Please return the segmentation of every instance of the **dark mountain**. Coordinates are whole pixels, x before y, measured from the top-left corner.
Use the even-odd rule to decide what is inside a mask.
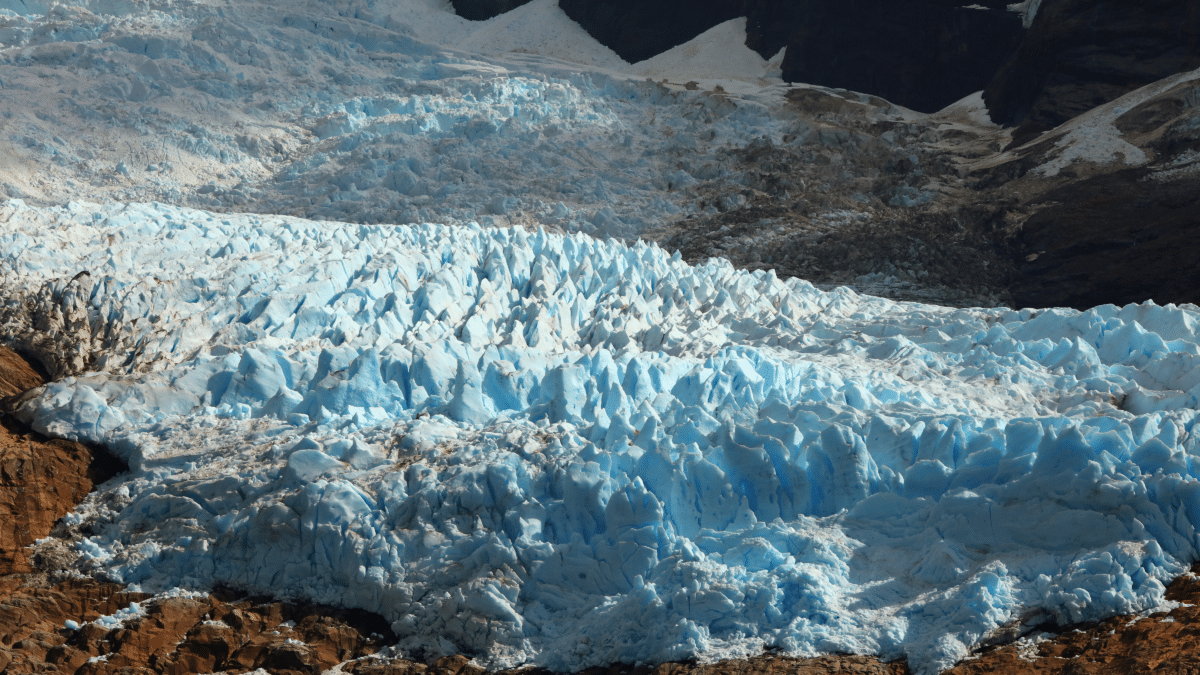
[[[624,60],[635,63],[652,57],[689,40],[718,24],[746,14],[744,0],[558,0],[561,9],[600,42],[613,50]]]
[[[750,39],[762,54],[786,44],[788,48],[783,64],[783,77],[789,81],[843,88],[879,96],[897,104],[924,112],[933,112],[985,87],[1018,44],[1023,32],[1020,16],[1001,6],[987,7],[926,0],[799,0],[791,3],[774,0],[751,0],[749,13]]]
[[[983,94],[993,120],[1006,125],[1020,125],[1026,128],[1016,137],[1023,140],[1137,88],[1178,72],[1200,67],[1200,0],[1044,0],[1032,25],[1011,60],[1001,68]]]
[[[469,20],[476,21],[485,20],[506,12],[528,3],[531,0],[451,0],[452,5],[458,15]]]
[[[926,0],[558,0],[564,12],[622,58],[631,62],[643,61],[691,39],[720,23],[741,16],[747,17],[747,45],[767,59],[788,46],[782,73],[788,81],[843,88],[879,96],[919,111],[932,112],[984,87],[1019,44],[1023,30],[1019,15],[1008,10],[1004,1],[990,0],[966,8],[961,1]],[[458,14],[470,19],[486,19],[525,3],[521,0],[452,0]]]

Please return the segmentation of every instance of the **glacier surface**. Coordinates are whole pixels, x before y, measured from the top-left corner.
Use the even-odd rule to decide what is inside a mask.
[[[77,566],[153,592],[224,585],[376,611],[390,620],[411,656],[466,652],[488,667],[535,664],[563,671],[610,663],[747,655],[772,646],[798,655],[833,651],[907,657],[917,673],[933,673],[956,662],[997,628],[1015,623],[1078,622],[1162,605],[1165,583],[1197,558],[1200,488],[1194,431],[1200,387],[1197,307],[1141,305],[1074,310],[957,309],[895,302],[734,269],[724,260],[691,267],[656,246],[478,225],[354,225],[277,216],[216,214],[163,204],[31,206],[13,199],[0,206],[0,287],[10,325],[26,311],[49,311],[86,354],[90,368],[28,394],[18,414],[40,431],[108,444],[132,466],[68,516]]]
[[[293,0],[286,3],[162,0],[134,3],[121,0],[0,0],[0,157],[0,196],[59,206],[69,200],[167,202],[220,211],[267,212],[352,222],[467,222],[552,228],[624,237],[704,209],[703,199],[684,190],[700,181],[724,178],[741,190],[754,173],[724,167],[729,149],[794,133],[789,116],[779,116],[785,90],[777,69],[746,48],[744,20],[729,22],[708,50],[736,54],[733,71],[705,81],[706,90],[688,91],[688,55],[666,55],[640,69],[621,60],[562,13],[555,0],[537,0],[487,22],[461,20],[439,0]]]

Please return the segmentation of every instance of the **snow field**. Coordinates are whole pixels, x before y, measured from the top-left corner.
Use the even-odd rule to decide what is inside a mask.
[[[126,457],[133,471],[105,486],[70,517],[80,567],[153,591],[226,585],[377,611],[393,622],[405,651],[417,657],[464,651],[490,667],[536,664],[563,671],[610,663],[746,655],[772,645],[797,654],[831,651],[907,656],[917,672],[932,673],[955,662],[991,630],[1042,609],[1066,623],[1163,604],[1164,583],[1197,557],[1200,496],[1193,432],[1200,385],[1196,308],[1146,305],[1088,310],[962,310],[893,302],[735,270],[724,262],[691,268],[660,249],[508,228],[348,225],[276,216],[215,214],[158,204],[34,208],[12,199],[0,211],[0,272],[6,311],[18,313],[30,296],[57,298],[86,342],[102,352],[94,370],[48,384],[18,413],[40,431],[106,443]]]
[[[442,222],[527,225],[621,237],[634,236],[649,226],[704,210],[681,187],[726,174],[722,152],[765,136],[779,141],[789,123],[771,110],[782,102],[782,90],[771,93],[766,63],[741,46],[737,66],[753,72],[721,72],[730,94],[682,89],[690,77],[677,59],[651,64],[655,83],[594,41],[550,0],[540,0],[479,25],[462,19],[437,2],[290,2],[283,5],[165,0],[140,4],[103,0],[61,4],[0,0],[0,114],[6,122],[0,136],[0,195],[57,205],[71,200],[165,202],[214,210],[267,212],[352,222]],[[724,41],[744,41],[744,25],[733,22],[714,35]]]

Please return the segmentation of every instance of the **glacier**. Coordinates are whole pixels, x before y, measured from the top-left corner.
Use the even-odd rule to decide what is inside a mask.
[[[791,654],[847,652],[906,658],[917,673],[938,673],[1002,627],[1087,621],[1164,605],[1164,582],[1184,572],[1200,551],[1200,467],[1193,430],[1200,393],[1198,307],[1145,304],[1075,310],[960,309],[893,301],[737,269],[719,259],[694,267],[652,244],[480,225],[375,225],[309,221],[289,216],[213,213],[160,203],[35,206],[11,199],[0,205],[0,286],[7,332],[45,321],[82,354],[86,367],[25,395],[17,415],[41,432],[107,444],[132,470],[103,486],[65,519],[76,568],[153,592],[226,586],[376,611],[392,622],[404,654],[427,658],[463,652],[489,668],[531,664],[567,672],[601,664],[753,655],[770,646]]]
[[[677,68],[687,57],[666,55],[639,71],[591,38],[550,0],[538,0],[480,25],[457,17],[439,0],[291,1],[284,7],[254,1],[229,6],[183,0],[130,3],[113,0],[0,0],[0,153],[0,196],[57,206],[71,200],[176,203],[209,210],[267,212],[349,222],[469,222],[551,228],[617,237],[635,236],[651,226],[715,208],[683,188],[716,179],[746,190],[755,172],[730,166],[729,149],[797,133],[793,120],[779,114],[786,88],[771,65],[740,44],[717,47],[740,56],[735,65],[758,73],[723,73],[703,90],[689,91]],[[744,19],[724,27],[745,39]]]

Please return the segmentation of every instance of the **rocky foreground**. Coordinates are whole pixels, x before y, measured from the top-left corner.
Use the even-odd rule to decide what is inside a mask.
[[[397,640],[385,620],[370,613],[246,596],[235,589],[218,589],[212,593],[158,598],[98,579],[54,573],[55,523],[96,486],[124,469],[101,448],[40,436],[5,415],[0,423],[0,675],[22,675],[35,673],[112,674],[270,673],[284,675],[338,672],[365,675],[483,675],[464,657],[447,657],[429,664],[388,657],[388,645]],[[1016,626],[949,672],[962,675],[989,673],[1194,673],[1200,666],[1200,566],[1171,584],[1166,597],[1180,605],[1173,610],[1138,617],[1118,616],[1101,623],[1076,626]],[[800,659],[768,654],[751,659],[710,664],[668,663],[656,667],[620,665],[589,671],[588,675],[753,675],[849,673],[899,675],[910,671],[904,662],[882,663],[872,657],[837,655]],[[8,404],[44,380],[19,356],[0,346],[0,401]],[[127,612],[134,602],[141,612]]]

